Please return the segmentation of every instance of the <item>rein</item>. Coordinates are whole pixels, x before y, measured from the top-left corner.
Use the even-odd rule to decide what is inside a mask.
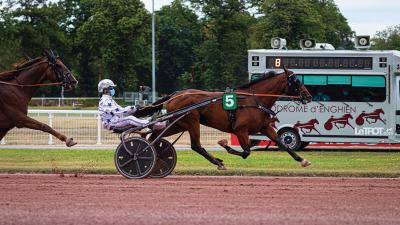
[[[64,84],[61,82],[50,83],[40,84],[26,84],[28,85],[21,84],[17,84],[1,81],[0,80],[0,84],[5,84],[13,86],[22,87],[29,87],[46,86],[58,86]]]
[[[4,84],[13,86],[22,87],[32,87],[49,86],[59,86],[63,84],[63,82],[46,83],[44,84],[16,84],[8,82],[2,81],[0,79],[0,84]],[[39,65],[44,63],[48,63],[47,59],[46,61],[42,61],[29,66],[14,70],[14,72],[18,72],[33,68],[39,66]],[[19,74],[15,76],[15,81],[16,79],[16,78],[21,74]],[[18,83],[18,80],[17,81]]]
[[[299,99],[302,97],[298,96],[282,95],[268,94],[259,94],[243,92],[234,92],[235,94],[249,96],[269,97],[286,97],[290,98]],[[195,93],[184,93],[173,97],[168,100],[168,102],[169,102],[179,97],[186,95],[197,95],[201,93],[199,92]],[[214,92],[212,93],[224,94],[224,92]],[[159,104],[155,106],[158,106],[164,104],[162,103]]]
[[[251,96],[268,97],[284,97],[296,99],[300,99],[302,97],[298,96],[283,95],[267,94],[258,94],[243,92],[233,92],[239,95]],[[200,94],[200,92],[197,92],[193,93],[185,93],[177,95],[172,97],[168,100],[167,99],[167,103],[179,97],[186,95],[196,95]],[[156,107],[164,104],[166,102],[163,102],[156,105],[153,105],[153,107]],[[224,94],[224,92],[214,92],[212,93]]]

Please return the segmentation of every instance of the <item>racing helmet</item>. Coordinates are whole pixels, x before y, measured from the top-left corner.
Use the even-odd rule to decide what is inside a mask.
[[[98,92],[101,93],[102,93],[104,89],[111,87],[115,87],[118,85],[115,85],[113,81],[109,79],[105,79],[101,80],[98,84]]]

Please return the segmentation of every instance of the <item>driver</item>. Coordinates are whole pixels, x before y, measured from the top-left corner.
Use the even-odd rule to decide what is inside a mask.
[[[102,79],[98,84],[98,92],[103,94],[99,102],[99,110],[101,117],[103,127],[110,130],[117,128],[123,128],[129,126],[144,126],[150,122],[144,119],[140,119],[130,115],[136,111],[138,107],[132,106],[122,107],[115,102],[112,98],[115,94],[115,88],[116,86],[112,80],[108,79]],[[152,129],[156,130],[160,130],[166,128],[166,121],[162,122],[159,122],[153,125]]]

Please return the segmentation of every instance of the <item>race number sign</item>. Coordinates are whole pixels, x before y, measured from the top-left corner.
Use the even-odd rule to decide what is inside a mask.
[[[237,101],[236,94],[232,93],[225,93],[223,96],[223,106],[224,110],[233,110],[237,109]]]

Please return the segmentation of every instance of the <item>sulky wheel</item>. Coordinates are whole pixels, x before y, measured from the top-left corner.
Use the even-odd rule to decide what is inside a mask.
[[[157,157],[157,154],[155,150],[149,143],[147,140],[139,137],[133,137],[125,140],[125,146],[121,143],[117,148],[115,154],[115,164],[117,169],[120,174],[127,178],[131,179],[135,179],[144,178],[148,176],[154,168]]]
[[[157,159],[156,164],[150,176],[154,178],[162,178],[168,176],[174,169],[176,165],[177,159],[175,148],[173,146],[170,142],[164,139],[161,139],[154,143],[154,148],[156,149],[157,153]]]

